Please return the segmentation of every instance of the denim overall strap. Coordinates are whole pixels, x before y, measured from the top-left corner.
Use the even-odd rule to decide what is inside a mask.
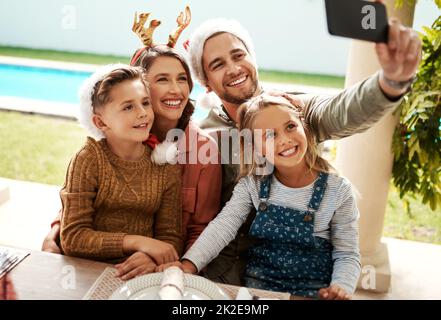
[[[250,248],[250,258],[247,265],[245,280],[247,286],[261,289],[281,291],[286,291],[307,297],[316,297],[319,289],[329,285],[332,275],[332,246],[328,240],[314,236],[314,227],[315,211],[318,210],[327,186],[328,173],[320,173],[313,185],[310,199],[304,199],[309,207],[307,211],[297,210],[289,207],[267,203],[270,191],[271,175],[261,182],[260,189],[260,202],[258,212],[250,229],[250,234],[261,241]]]
[[[328,173],[322,172],[320,172],[318,178],[315,182],[313,188],[313,192],[308,205],[308,211],[312,212],[316,212],[319,208],[325,192],[327,184],[328,177]]]
[[[273,175],[271,174],[262,179],[262,180],[260,184],[260,189],[259,200],[260,198],[259,209],[260,211],[264,211],[266,210],[268,205],[267,202],[270,193],[271,183]]]
[[[260,200],[267,200],[269,197],[271,182],[273,175],[271,174],[262,179],[261,183],[260,184],[260,192],[259,196]]]

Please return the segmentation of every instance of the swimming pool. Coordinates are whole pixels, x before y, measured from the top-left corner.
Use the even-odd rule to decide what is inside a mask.
[[[79,100],[77,94],[78,89],[81,84],[91,73],[91,72],[39,67],[0,63],[0,96],[4,96],[54,102],[60,102],[60,106],[65,108],[67,104],[78,104]],[[204,92],[204,89],[199,85],[196,82],[191,94],[191,98],[195,99],[199,94]],[[197,121],[202,119],[207,115],[207,111],[197,108],[193,117]]]

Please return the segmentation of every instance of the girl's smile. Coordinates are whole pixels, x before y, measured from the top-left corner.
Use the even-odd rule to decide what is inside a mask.
[[[297,144],[297,146],[292,147],[285,150],[281,152],[279,152],[279,156],[286,157],[292,157],[296,155],[299,149]]]

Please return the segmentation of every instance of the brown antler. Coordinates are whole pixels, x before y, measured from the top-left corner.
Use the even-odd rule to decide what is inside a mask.
[[[191,13],[190,9],[187,5],[184,12],[186,13],[180,12],[180,13],[176,21],[178,25],[178,26],[175,31],[171,34],[169,36],[168,46],[173,48],[176,44],[179,37],[182,32],[189,24],[191,20]]]
[[[153,45],[153,33],[157,26],[158,27],[161,23],[161,22],[157,20],[152,20],[150,23],[149,28],[145,28],[144,26],[148,19],[150,15],[150,13],[143,13],[139,14],[139,22],[138,20],[138,16],[137,12],[135,12],[135,16],[132,28],[132,31],[138,35],[138,36],[145,46],[149,47]]]

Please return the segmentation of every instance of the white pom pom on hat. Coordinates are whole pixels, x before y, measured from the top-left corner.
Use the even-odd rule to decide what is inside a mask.
[[[96,127],[92,120],[94,113],[93,114],[92,97],[95,86],[98,82],[103,80],[108,74],[117,69],[131,67],[128,65],[119,63],[117,64],[111,64],[100,67],[88,78],[82,84],[78,91],[80,102],[79,106],[78,119],[81,126],[88,130],[93,137],[97,139],[101,139],[105,137],[101,130]],[[157,164],[162,165],[167,163],[172,164],[176,164],[178,155],[177,143],[173,142],[165,141],[155,146],[151,157],[153,162]]]
[[[222,102],[218,96],[213,92],[204,92],[206,93],[202,93],[197,97],[196,102],[196,106],[199,107],[206,109],[210,109],[216,106],[221,106]]]
[[[153,151],[151,155],[151,158],[153,162],[160,165],[167,164],[176,164],[178,160],[178,153],[177,142],[165,141],[155,146]]]

